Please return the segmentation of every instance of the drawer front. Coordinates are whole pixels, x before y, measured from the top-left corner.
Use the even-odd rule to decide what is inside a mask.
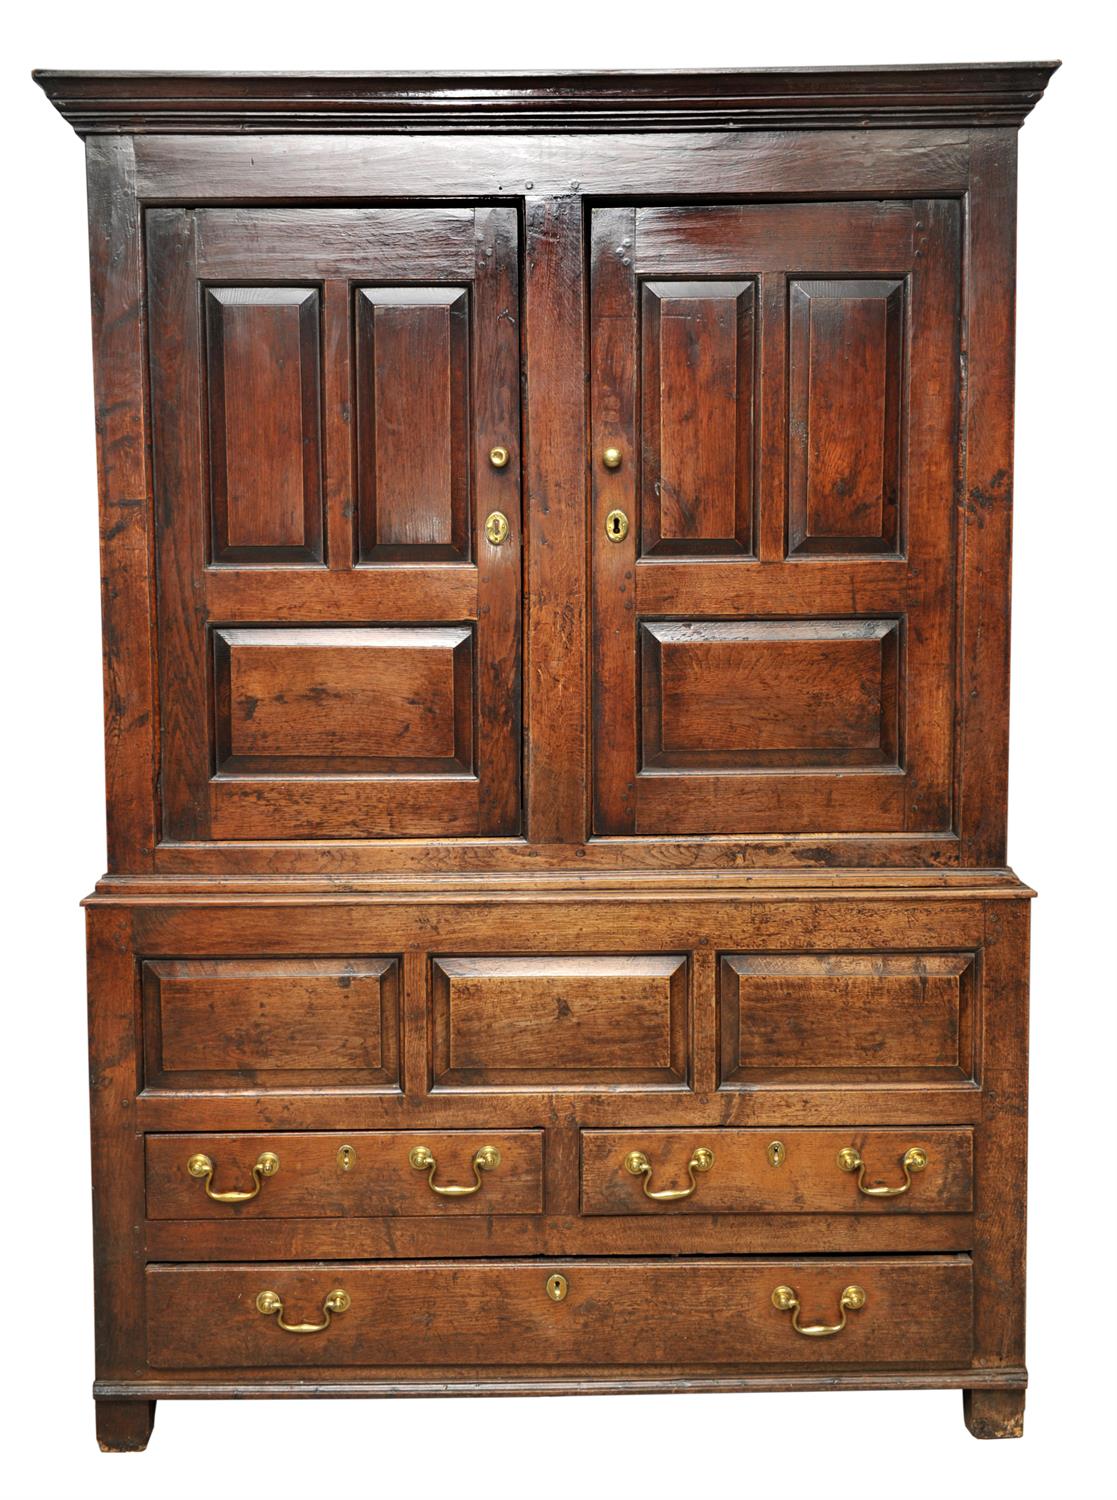
[[[152,1219],[319,1218],[396,1216],[540,1214],[543,1208],[542,1131],[467,1131],[150,1135],[146,1142],[147,1215]],[[253,1193],[253,1197],[220,1199],[220,1195]]]
[[[147,1089],[256,1091],[261,1088],[336,1086],[399,1092],[399,976],[396,958],[277,958],[151,960],[143,964],[144,1081]]]
[[[973,1133],[970,1128],[930,1129],[903,1127],[892,1129],[726,1129],[582,1131],[582,1212],[588,1215],[691,1213],[964,1213],[972,1211]]]
[[[433,1085],[440,1090],[509,1088],[548,1090],[589,1089],[605,1085],[684,1089],[688,1086],[687,960],[682,956],[448,957],[432,961]]]
[[[745,1259],[149,1266],[146,1270],[148,1353],[151,1366],[178,1370],[310,1366],[451,1367],[670,1366],[688,1368],[760,1365],[964,1366],[972,1354],[972,1264],[967,1256],[897,1258]],[[804,1336],[796,1327],[839,1327],[846,1288],[860,1288],[862,1305],[847,1296],[843,1327],[830,1336]],[[337,1290],[345,1309],[328,1314],[328,1325],[304,1337],[282,1327],[327,1323],[327,1299]]]

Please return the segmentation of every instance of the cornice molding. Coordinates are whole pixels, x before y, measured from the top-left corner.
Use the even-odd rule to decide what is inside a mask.
[[[33,77],[80,136],[107,133],[269,134],[277,133],[613,132],[1019,126],[1042,96],[1057,61],[888,67],[721,71],[497,73],[199,73],[35,71]]]

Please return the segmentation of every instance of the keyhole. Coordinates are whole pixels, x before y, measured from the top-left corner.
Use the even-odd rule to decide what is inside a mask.
[[[607,538],[612,542],[617,543],[621,541],[627,536],[629,528],[629,520],[622,510],[612,510],[606,517],[605,527]]]

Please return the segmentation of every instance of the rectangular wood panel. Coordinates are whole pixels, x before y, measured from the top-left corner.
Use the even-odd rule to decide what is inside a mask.
[[[142,967],[145,1085],[149,1088],[248,1090],[271,1087],[343,1084],[349,1087],[396,1087],[399,1079],[398,962],[393,958],[276,958],[148,960]]]
[[[722,1084],[804,1081],[862,1084],[873,1082],[944,1082],[975,1077],[976,975],[974,956],[962,953],[861,954],[730,954],[721,960],[719,995]]]
[[[432,961],[433,1085],[439,1089],[529,1088],[542,1089],[582,1089],[607,1084],[685,1089],[688,1072],[687,962],[682,956],[548,957],[445,957]]]
[[[442,1366],[671,1365],[678,1370],[754,1364],[888,1366],[965,1365],[973,1345],[973,1267],[968,1255],[767,1260],[745,1258],[497,1261],[148,1266],[145,1272],[149,1362],[157,1368],[234,1368],[317,1365]],[[793,1330],[789,1313],[772,1307],[772,1290],[783,1283],[795,1288],[806,1323],[834,1322],[842,1289],[852,1283],[865,1289],[865,1306],[851,1314],[840,1339],[803,1338]],[[292,1337],[259,1312],[255,1300],[263,1289],[278,1293],[288,1322],[322,1322],[322,1302],[335,1286],[350,1294],[349,1310],[332,1318],[325,1357],[319,1339]],[[564,1276],[569,1291],[559,1303],[547,1296],[546,1283],[553,1273]]]
[[[472,631],[467,627],[384,627],[356,629],[227,629],[214,632],[218,773],[224,775],[312,772],[462,774],[472,769]]]
[[[790,312],[788,480],[790,553],[886,553],[898,551],[902,456],[904,283],[897,279],[832,280],[793,280],[789,285]]]
[[[752,545],[754,496],[752,471],[755,416],[755,286],[753,282],[665,281],[643,283],[641,319],[641,556],[748,554]]]
[[[880,766],[897,764],[898,674],[897,621],[824,621],[642,622],[641,718],[644,768],[699,769],[766,767]]]
[[[671,1214],[919,1214],[970,1213],[973,1208],[973,1128],[929,1129],[917,1125],[890,1129],[843,1128],[759,1130],[715,1128],[582,1130],[582,1213],[594,1215]],[[859,1188],[857,1172],[847,1172],[838,1164],[838,1152],[853,1147],[865,1163],[865,1187],[902,1187],[904,1182],[903,1157],[914,1146],[926,1153],[926,1167],[912,1175],[912,1186],[904,1194],[890,1198],[868,1196]],[[672,1201],[652,1201],[644,1192],[685,1190],[690,1184],[689,1164],[699,1146],[710,1152],[708,1169],[694,1174],[695,1189],[689,1197]],[[627,1164],[632,1152],[640,1152],[650,1164],[651,1174],[632,1173]],[[775,1166],[769,1150],[776,1140],[781,1151]]]
[[[470,470],[469,373],[469,301],[466,289],[451,287],[360,288],[356,294],[357,465],[360,554],[361,561],[462,561],[469,554]]]
[[[320,297],[316,289],[301,287],[207,287],[205,292],[206,370],[212,546],[213,562],[243,565],[322,561],[323,485],[321,447]]]
[[[365,1217],[448,1217],[541,1213],[543,1206],[543,1132],[481,1128],[473,1130],[290,1132],[239,1134],[159,1134],[146,1137],[146,1206],[149,1219],[207,1219],[231,1222],[246,1219],[299,1219]],[[280,1162],[273,1175],[265,1177],[258,1196],[236,1205],[211,1201],[202,1180],[187,1171],[187,1163],[196,1152],[206,1154],[215,1167],[210,1185],[214,1192],[250,1190],[253,1182],[252,1168],[263,1151],[270,1151]],[[482,1188],[466,1196],[445,1196],[432,1190],[429,1167],[415,1168],[409,1153],[424,1146],[435,1162],[434,1181],[438,1187],[472,1187],[476,1180],[472,1163],[477,1152],[486,1146],[496,1153],[495,1162],[480,1173]]]

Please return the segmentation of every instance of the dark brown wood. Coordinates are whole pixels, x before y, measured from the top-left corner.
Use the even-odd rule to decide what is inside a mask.
[[[96,1427],[99,1446],[103,1452],[141,1452],[145,1450],[153,1427],[156,1404],[155,1400],[110,1400],[98,1399],[96,1403]]]
[[[87,141],[104,601],[109,871],[88,903],[98,1436],[114,1452],[142,1449],[160,1396],[798,1389],[960,1388],[975,1436],[1020,1435],[1024,1385],[1028,890],[1005,868],[1015,137],[1054,64],[662,74],[41,74],[38,81]],[[838,1335],[803,1339],[770,1297],[781,1281],[796,1287],[804,1320],[834,1322],[844,1286],[867,1291]],[[317,1321],[335,1285],[354,1298],[324,1332],[296,1339],[255,1309],[258,1291],[278,1291],[292,1320]],[[216,1202],[186,1162],[208,1155],[214,1193],[250,1191],[261,1151],[280,1160],[251,1199]],[[929,1158],[903,1194],[867,1195],[837,1153],[861,1152],[864,1188],[898,1188],[913,1145]],[[646,1196],[688,1188],[696,1146],[714,1155],[685,1198]],[[409,1161],[417,1145],[436,1157],[434,1179]]]

